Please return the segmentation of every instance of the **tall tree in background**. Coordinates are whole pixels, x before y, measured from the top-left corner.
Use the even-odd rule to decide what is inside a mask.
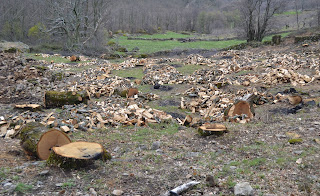
[[[280,0],[240,0],[240,5],[241,15],[243,23],[243,29],[245,33],[248,42],[253,41],[262,41],[267,32],[270,20],[276,12],[280,9],[283,4],[284,1]]]
[[[52,3],[48,4],[51,6],[49,10],[51,10],[48,26],[49,26],[48,31],[50,34],[59,39],[64,39],[66,46],[69,50],[81,50],[89,41],[94,39],[98,39],[99,31],[102,23],[106,22],[107,16],[109,12],[110,1],[108,0],[48,0]]]

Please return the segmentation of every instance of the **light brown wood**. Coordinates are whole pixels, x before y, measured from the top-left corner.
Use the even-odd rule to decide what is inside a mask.
[[[74,142],[58,147],[53,147],[52,150],[57,154],[64,157],[78,159],[95,159],[102,154],[104,149],[102,145],[97,143],[85,142]]]
[[[47,160],[50,154],[50,151],[52,147],[63,146],[63,145],[71,143],[71,141],[69,137],[64,133],[60,131],[55,129],[51,129],[43,134],[42,135],[37,145],[37,151],[38,157],[42,160]]]

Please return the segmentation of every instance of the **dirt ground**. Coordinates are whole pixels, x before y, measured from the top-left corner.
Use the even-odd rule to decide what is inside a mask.
[[[278,103],[268,103],[256,106],[254,119],[246,124],[223,122],[228,129],[228,133],[218,136],[199,137],[196,128],[181,126],[175,120],[169,123],[151,124],[147,127],[127,126],[116,126],[90,131],[75,131],[68,134],[73,141],[82,140],[101,143],[114,157],[109,161],[105,162],[98,160],[88,167],[74,170],[67,170],[46,165],[45,161],[34,160],[27,157],[20,146],[19,139],[8,139],[0,138],[0,194],[5,195],[112,195],[113,190],[119,190],[123,191],[122,195],[160,195],[180,185],[193,180],[201,183],[181,195],[234,195],[234,185],[240,182],[248,182],[254,190],[254,195],[290,195],[294,196],[313,195],[320,195],[320,111],[319,102],[312,104],[306,104],[297,109],[286,101]],[[163,91],[150,87],[151,91],[160,96],[159,100],[147,103],[152,107],[156,106],[171,114],[176,118],[183,118],[192,111],[183,111],[178,109],[183,92],[195,85],[189,85],[171,84],[172,89]],[[281,46],[266,46],[256,49],[247,49],[246,52],[264,52],[271,51],[281,56],[298,54],[302,55],[312,51],[311,60],[320,58],[320,42],[311,42],[309,48],[304,48],[299,44],[287,43]],[[320,80],[301,86],[293,86],[289,83],[268,86],[268,93],[275,94],[294,87],[303,98],[314,98],[319,101],[320,93]],[[13,104],[1,104],[0,109],[0,117],[18,113]],[[239,88],[247,88],[234,85],[222,90],[234,92]],[[292,145],[288,142],[293,136],[303,140]],[[307,67],[298,69],[300,73],[311,73]],[[56,110],[45,110],[44,113],[55,112],[62,115],[64,111]]]

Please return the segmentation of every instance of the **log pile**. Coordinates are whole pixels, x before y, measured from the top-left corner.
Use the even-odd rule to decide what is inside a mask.
[[[264,74],[262,79],[263,83],[270,85],[273,85],[286,83],[290,83],[294,86],[300,85],[304,85],[313,81],[315,77],[311,77],[307,75],[303,75],[293,71],[294,70],[289,69],[279,68],[277,69],[271,69],[268,73]]]
[[[183,75],[179,72],[172,66],[165,64],[149,64],[145,66],[143,70],[144,70],[145,75],[143,78],[143,83],[146,84],[150,84],[154,85],[154,84],[158,83],[162,85],[165,84],[176,84],[183,83]]]
[[[183,62],[187,65],[205,65],[212,64],[212,60],[207,58],[205,58],[202,56],[198,54],[192,54],[183,59]]]

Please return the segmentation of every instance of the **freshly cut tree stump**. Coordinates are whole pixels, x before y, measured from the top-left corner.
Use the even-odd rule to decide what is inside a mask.
[[[246,101],[240,100],[241,101],[237,101],[232,105],[225,110],[224,115],[225,119],[227,119],[231,118],[235,116],[239,116],[246,115],[246,118],[244,119],[252,119],[254,116],[254,111],[253,107],[251,103]]]
[[[294,95],[290,96],[287,96],[288,100],[291,105],[296,105],[302,102],[302,97],[298,95]]]
[[[50,151],[50,149],[54,146],[60,146],[71,142],[71,141],[68,136],[64,133],[58,130],[54,129],[49,130],[43,125],[39,123],[35,122],[31,123],[29,123],[24,126],[20,129],[20,134],[19,136],[21,140],[20,144],[26,153],[28,155],[35,158],[39,158],[43,160],[47,159],[49,155]]]
[[[87,166],[93,163],[93,160],[101,159],[105,161],[111,159],[111,156],[109,152],[107,152],[101,144],[88,142],[73,142],[60,147],[53,147],[50,155],[47,160],[47,164],[56,166],[67,169],[75,169]]]
[[[88,92],[77,92],[79,93],[73,92],[63,92],[51,91],[47,91],[45,94],[45,99],[44,101],[46,108],[50,108],[61,107],[65,105],[70,105],[84,103],[88,103],[86,102],[90,99],[88,94],[86,93]]]
[[[80,57],[78,56],[72,55],[70,58],[71,63],[72,62],[75,62],[80,61]]]
[[[215,124],[205,124],[199,127],[198,130],[199,135],[204,136],[215,135],[213,134],[217,135],[220,135],[227,131],[227,130],[226,126],[222,124],[218,124],[214,123]]]
[[[71,141],[69,137],[64,133],[56,129],[52,129],[42,134],[42,135],[37,145],[37,151],[38,157],[42,160],[47,160],[49,157],[51,150],[52,147],[62,146],[67,144],[71,143]]]
[[[133,96],[138,94],[139,92],[137,88],[130,88],[129,87],[128,92],[126,96],[128,98],[133,97]]]

